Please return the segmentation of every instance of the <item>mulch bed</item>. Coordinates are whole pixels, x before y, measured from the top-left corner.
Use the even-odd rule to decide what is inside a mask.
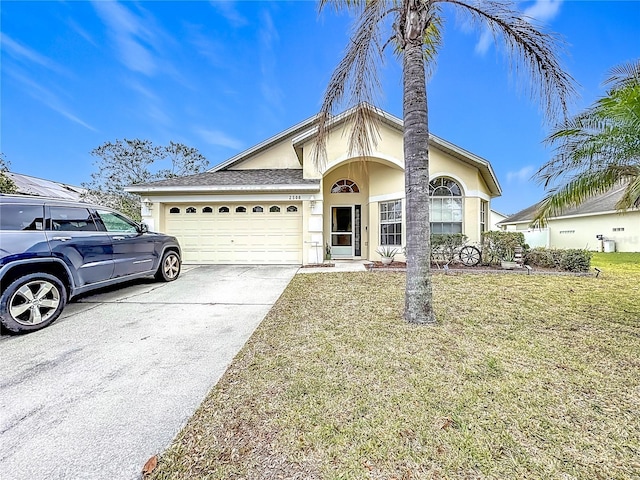
[[[465,273],[478,274],[490,273],[499,274],[517,274],[556,275],[579,276],[593,276],[595,273],[587,272],[573,272],[535,267],[530,270],[523,266],[512,269],[504,269],[500,266],[488,265],[466,266],[462,264],[440,265],[434,263],[431,266],[431,273],[448,274],[461,274]],[[394,261],[390,264],[386,265],[379,261],[374,261],[364,266],[370,271],[406,271],[406,263]]]

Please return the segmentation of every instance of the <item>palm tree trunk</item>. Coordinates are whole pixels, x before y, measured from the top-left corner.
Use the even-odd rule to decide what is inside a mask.
[[[407,261],[405,311],[405,320],[411,323],[430,324],[436,323],[433,308],[432,288],[430,268],[430,231],[429,208],[429,189],[428,122],[425,69],[421,42],[408,42],[404,48],[403,67],[403,100],[406,212],[406,249]]]

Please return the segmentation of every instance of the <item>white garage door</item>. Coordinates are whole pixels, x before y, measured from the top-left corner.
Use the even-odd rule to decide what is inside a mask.
[[[165,216],[164,231],[177,237],[182,249],[184,262],[193,263],[236,264],[302,264],[302,209],[300,203],[277,203],[259,204],[235,203],[215,204],[165,204]]]

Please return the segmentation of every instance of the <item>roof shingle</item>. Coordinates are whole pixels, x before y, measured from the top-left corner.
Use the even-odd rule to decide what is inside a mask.
[[[222,170],[214,172],[207,172],[186,176],[172,178],[159,181],[133,185],[132,187],[182,187],[247,186],[280,185],[320,185],[320,179],[303,179],[303,169],[257,169],[255,170]]]

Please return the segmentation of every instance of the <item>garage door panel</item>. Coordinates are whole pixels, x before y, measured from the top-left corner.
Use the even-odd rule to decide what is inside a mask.
[[[301,205],[297,204],[298,212],[286,212],[291,203],[279,204],[271,202],[263,205],[264,212],[252,212],[254,204],[182,204],[168,205],[165,209],[165,232],[177,236],[183,250],[183,260],[188,263],[257,264],[263,263],[274,264],[294,264],[302,262],[302,224]],[[269,212],[269,208],[274,205],[280,206],[280,212]],[[204,206],[212,207],[213,213],[201,213]],[[171,214],[168,210],[173,207],[178,207],[181,213]],[[186,213],[186,207],[196,207],[196,213]],[[235,211],[237,206],[244,206],[247,211],[243,213]],[[224,206],[229,209],[229,213],[220,213],[219,208]]]

